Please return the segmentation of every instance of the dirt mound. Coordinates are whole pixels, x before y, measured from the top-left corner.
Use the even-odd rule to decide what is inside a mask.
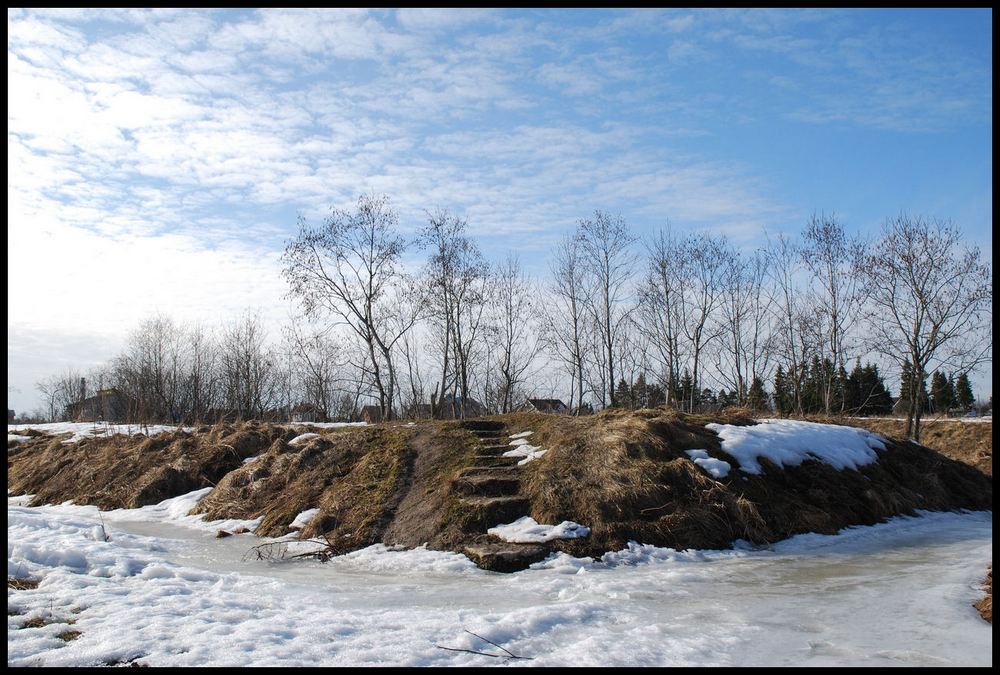
[[[936,419],[922,420],[921,444],[931,448],[950,458],[958,460],[975,467],[987,475],[992,476],[992,422],[978,421],[965,422],[952,419]],[[864,428],[886,436],[901,438],[905,437],[905,421],[879,418],[853,418],[839,423],[847,423]]]
[[[239,425],[223,425],[203,428],[196,432],[162,432],[151,437],[118,435],[104,438],[87,438],[75,443],[63,444],[63,437],[36,436],[8,450],[8,487],[12,494],[34,494],[32,505],[70,501],[82,504],[94,504],[103,509],[134,508],[157,503],[165,499],[214,485],[247,458],[267,447],[283,430],[265,424],[249,422]]]
[[[65,446],[57,439],[33,438],[8,451],[8,486],[13,494],[35,493],[33,504],[73,501],[110,508],[142,506],[208,486],[215,487],[195,508],[209,519],[262,519],[258,535],[284,536],[299,512],[319,509],[300,536],[325,539],[334,555],[380,542],[464,552],[485,568],[507,571],[524,567],[557,548],[575,555],[598,555],[625,547],[630,540],[677,548],[726,548],[737,538],[764,545],[801,532],[833,533],[848,525],[871,524],[916,510],[991,509],[992,480],[978,470],[917,444],[889,440],[876,463],[843,472],[815,460],[782,469],[762,459],[763,475],[743,474],[705,423],[754,424],[746,415],[712,418],[656,410],[607,412],[580,418],[523,413],[466,422],[424,422],[413,425],[386,424],[342,429],[312,429],[319,435],[290,444],[306,428],[255,423],[202,428],[191,434],[181,432],[148,437],[91,439]],[[591,528],[589,537],[540,543],[504,543],[486,530],[526,515],[549,525],[571,520]],[[711,478],[684,451],[702,448],[713,458],[729,461],[734,468],[725,478]],[[508,455],[510,436],[530,431],[530,445],[547,451],[523,465]]]
[[[876,463],[843,472],[817,460],[780,468],[761,458],[763,475],[743,474],[734,458],[721,450],[718,435],[705,428],[706,418],[650,410],[631,413],[610,411],[591,418],[564,419],[556,423],[542,419],[524,421],[537,426],[531,443],[550,449],[544,457],[526,466],[527,489],[533,503],[532,516],[539,522],[557,523],[568,518],[593,527],[589,538],[559,544],[559,548],[592,555],[625,546],[629,540],[677,548],[725,548],[738,538],[762,545],[802,532],[834,533],[848,525],[873,524],[898,514],[912,514],[915,510],[986,509],[992,508],[992,484],[987,475],[922,446],[890,440]],[[734,468],[726,478],[714,479],[695,465],[683,451],[705,448],[711,456],[728,461]],[[753,422],[743,417],[721,420],[732,425]]]

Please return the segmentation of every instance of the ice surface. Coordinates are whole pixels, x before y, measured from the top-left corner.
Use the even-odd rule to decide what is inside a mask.
[[[443,650],[439,646],[499,653],[468,630],[534,660],[517,664],[546,667],[992,665],[992,630],[970,606],[982,594],[978,587],[993,553],[991,513],[935,513],[847,530],[835,536],[802,535],[763,550],[677,551],[634,543],[597,561],[558,553],[523,572],[507,575],[481,571],[463,556],[448,552],[374,546],[322,563],[311,561],[274,564],[245,558],[252,537],[213,538],[212,533],[154,519],[168,516],[169,508],[144,510],[150,521],[107,521],[107,542],[96,509],[82,506],[24,507],[8,503],[8,575],[40,580],[37,590],[8,591],[8,666],[90,666],[137,660],[155,666],[502,666],[503,660]],[[52,622],[40,628],[20,628],[30,617]],[[57,636],[72,627],[81,637],[66,643]]]

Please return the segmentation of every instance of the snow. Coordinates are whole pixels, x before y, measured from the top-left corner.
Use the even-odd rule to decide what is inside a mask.
[[[520,466],[543,456],[548,451],[537,446],[531,446],[525,436],[533,434],[529,431],[516,434],[509,437],[516,439],[509,442],[509,446],[514,446],[514,449],[504,452],[502,456],[509,457],[523,457],[517,464]]]
[[[173,432],[180,430],[187,432],[195,431],[195,427],[181,427],[174,425],[143,425],[113,424],[105,422],[60,422],[58,423],[28,424],[8,425],[8,432],[26,431],[31,428],[53,436],[69,433],[73,436],[61,442],[65,444],[74,443],[83,439],[97,436],[128,435],[136,435],[143,434],[151,436],[161,432]]]
[[[363,422],[335,422],[321,423],[319,422],[293,423],[297,426],[306,426],[324,429],[330,429],[367,426],[367,422],[361,421]]]
[[[597,561],[558,553],[524,571],[509,576],[480,570],[456,553],[376,545],[323,563],[312,560],[276,563],[246,558],[254,538],[219,538],[180,521],[163,522],[170,508],[140,510],[147,521],[111,521],[105,513],[106,541],[95,508],[78,506],[23,507],[8,501],[8,575],[40,581],[36,590],[8,590],[8,666],[80,667],[137,661],[157,667],[227,667],[500,666],[505,660],[443,650],[439,646],[499,653],[468,630],[533,660],[510,663],[543,667],[716,666],[992,666],[992,628],[971,608],[992,555],[992,513],[927,513],[871,527],[851,528],[837,535],[801,535],[762,550],[678,551],[634,543]],[[69,629],[80,631],[79,638],[65,643],[57,634]],[[40,628],[21,628],[30,617],[52,622]]]
[[[590,529],[571,521],[564,521],[557,525],[548,525],[540,524],[528,516],[524,516],[511,523],[489,528],[487,532],[511,543],[540,543],[558,539],[567,539],[585,537],[589,534]]]
[[[301,445],[305,445],[308,441],[314,438],[318,438],[321,436],[319,434],[310,432],[311,433],[304,433],[292,439],[288,444],[294,447]]]
[[[725,461],[709,457],[707,451],[703,449],[693,449],[685,451],[695,464],[699,466],[714,478],[722,478],[728,475],[732,465]]]
[[[313,508],[300,512],[290,524],[289,527],[293,529],[301,529],[308,525],[319,512],[320,508]]]
[[[30,440],[33,437],[8,433],[8,442],[22,442]]]
[[[750,474],[763,474],[763,469],[757,461],[757,457],[765,457],[780,467],[798,465],[808,459],[818,460],[840,470],[857,468],[877,461],[876,449],[885,449],[885,439],[874,433],[858,428],[793,420],[775,419],[762,419],[756,425],[744,426],[710,423],[705,426],[718,434],[722,442],[721,449],[739,461],[741,471]]]
[[[520,466],[543,456],[548,451],[539,447],[529,445],[526,441],[522,444],[518,444],[514,449],[504,452],[502,456],[509,457],[524,457],[517,464]],[[510,444],[515,446],[515,443]]]

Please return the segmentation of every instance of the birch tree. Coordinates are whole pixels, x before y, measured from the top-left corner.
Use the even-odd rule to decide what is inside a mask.
[[[880,238],[856,266],[856,273],[867,283],[868,301],[866,314],[873,349],[902,365],[908,362],[912,370],[908,390],[901,393],[909,402],[906,435],[919,442],[922,412],[920,387],[929,372],[941,367],[965,373],[992,359],[992,273],[990,265],[981,261],[978,247],[962,245],[960,231],[950,222],[901,215],[885,222]]]
[[[392,419],[394,412],[394,396],[398,385],[394,351],[396,344],[416,320],[405,322],[392,321],[398,312],[398,297],[402,289],[410,283],[400,268],[400,259],[406,243],[398,233],[398,218],[387,196],[361,196],[353,213],[335,208],[319,227],[309,227],[301,216],[299,236],[287,244],[282,259],[284,277],[290,285],[290,295],[300,302],[308,317],[327,315],[346,327],[366,348],[372,383],[376,389],[382,419]]]

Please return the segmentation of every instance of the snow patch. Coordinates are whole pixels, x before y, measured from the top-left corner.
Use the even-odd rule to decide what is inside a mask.
[[[695,464],[696,464],[709,474],[715,478],[722,478],[728,475],[732,465],[725,461],[709,457],[706,450],[702,449],[694,449],[685,451]]]
[[[308,433],[304,433],[294,438],[288,443],[290,446],[297,447],[305,444],[311,439],[321,437],[316,433],[310,432]]]
[[[512,445],[518,444],[514,449],[504,452],[502,456],[509,457],[524,457],[517,464],[520,466],[543,456],[547,453],[548,449],[542,449],[536,446],[530,446],[525,440],[524,443],[511,442]]]
[[[297,529],[301,529],[308,525],[321,510],[318,508],[313,508],[300,512],[290,524],[288,528]]]
[[[520,439],[525,438],[533,434],[533,431],[527,431],[521,432],[509,436],[510,439]]]
[[[558,539],[569,539],[589,536],[590,528],[571,521],[564,521],[557,525],[548,525],[540,524],[529,516],[524,516],[509,524],[496,526],[487,530],[488,534],[492,534],[506,541],[513,543],[540,543]]]
[[[8,425],[8,432],[26,431],[32,429],[51,435],[72,434],[70,438],[63,440],[63,444],[71,444],[86,438],[99,436],[103,437],[117,435],[143,435],[151,436],[161,432],[174,432],[179,430],[187,432],[195,431],[195,427],[182,427],[174,425],[156,425],[114,424],[106,422],[61,422],[56,423]]]
[[[722,450],[737,459],[744,473],[759,475],[764,472],[756,458],[765,457],[780,467],[798,465],[808,459],[819,460],[839,470],[850,469],[857,470],[859,466],[871,464],[877,461],[876,449],[885,449],[885,438],[866,430],[851,427],[792,420],[762,419],[756,425],[744,426],[710,423],[705,426],[720,435]]]

